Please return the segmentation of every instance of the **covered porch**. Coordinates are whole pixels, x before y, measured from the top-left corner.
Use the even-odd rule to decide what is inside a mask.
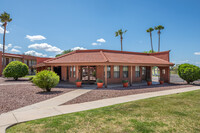
[[[87,85],[91,85],[96,83],[96,79],[100,79],[104,81],[104,85],[107,89],[108,85],[114,86],[112,85],[121,85],[122,81],[123,80],[127,80],[129,81],[129,85],[131,86],[135,84],[141,84],[139,83],[146,84],[146,79],[151,79],[152,81],[152,67],[154,66],[130,65],[131,64],[123,65],[117,64],[113,65],[109,64],[101,65],[89,65],[83,64],[85,65],[58,65],[46,66],[39,69],[38,70],[40,71],[45,69],[54,71],[55,72],[59,75],[61,80],[67,82],[65,83],[69,83],[74,84],[75,83],[77,79],[81,80],[83,84]],[[165,83],[169,82],[170,73],[169,75],[169,65],[168,67],[164,66],[160,66],[158,67],[160,70],[160,74],[158,78],[160,78],[164,79]]]

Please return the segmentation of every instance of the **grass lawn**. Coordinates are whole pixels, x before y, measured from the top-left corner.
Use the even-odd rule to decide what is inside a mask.
[[[35,75],[27,75],[23,78],[28,78],[35,77]]]
[[[187,132],[200,133],[200,90],[195,91],[177,94],[147,99],[125,103],[92,110],[74,113],[52,117],[31,121],[14,126],[7,130],[8,133],[69,133],[80,132],[82,133],[87,132],[94,133],[98,132],[103,133],[113,133],[111,132],[126,133],[132,132],[147,133],[153,132],[166,133],[176,132],[183,133]]]

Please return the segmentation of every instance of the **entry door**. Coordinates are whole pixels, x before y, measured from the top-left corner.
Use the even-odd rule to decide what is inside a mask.
[[[146,71],[146,67],[142,67],[142,80],[146,80],[146,76],[147,72]]]
[[[54,72],[60,77],[60,81],[62,79],[61,72],[61,66],[57,66],[59,67],[54,67]]]
[[[96,67],[94,66],[85,66],[83,67],[82,68],[82,81],[83,83],[87,83],[92,84],[96,82]]]
[[[9,63],[9,58],[6,58],[6,65],[10,64]]]
[[[146,67],[146,79],[151,79],[151,67]]]

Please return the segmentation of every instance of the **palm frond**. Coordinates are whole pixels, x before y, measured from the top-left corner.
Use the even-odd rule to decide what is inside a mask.
[[[118,32],[115,32],[115,37],[117,37],[119,35]]]
[[[13,20],[10,18],[10,14],[9,14],[5,12],[0,15],[1,22],[5,23],[6,22],[11,22]]]
[[[157,30],[161,30],[164,29],[164,26],[160,25],[157,26],[153,29]]]

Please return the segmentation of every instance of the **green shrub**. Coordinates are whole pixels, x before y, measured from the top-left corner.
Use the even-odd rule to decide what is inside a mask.
[[[30,77],[28,80],[32,82],[33,82],[33,78],[35,77]]]
[[[97,79],[96,82],[99,83],[103,83],[103,80],[99,79]]]
[[[47,70],[43,70],[43,71],[37,73],[35,77],[33,79],[33,83],[37,86],[44,90],[49,91],[51,91],[51,88],[55,87],[59,82],[60,78],[55,72]]]
[[[75,83],[76,82],[83,82],[79,79],[76,79]]]
[[[147,78],[146,81],[148,82],[152,82],[152,79],[151,78]]]
[[[188,84],[196,80],[200,79],[200,68],[194,65],[185,63],[186,64],[183,64],[179,65],[178,70],[178,74],[180,77],[181,78],[186,81],[187,81]]]
[[[122,83],[128,83],[130,81],[126,80],[122,80]]]
[[[13,61],[9,63],[3,71],[3,75],[6,77],[12,77],[16,80],[21,77],[23,77],[27,75],[28,74],[28,70],[29,70],[27,65],[19,61]]]
[[[164,78],[160,78],[159,81],[164,81]]]

